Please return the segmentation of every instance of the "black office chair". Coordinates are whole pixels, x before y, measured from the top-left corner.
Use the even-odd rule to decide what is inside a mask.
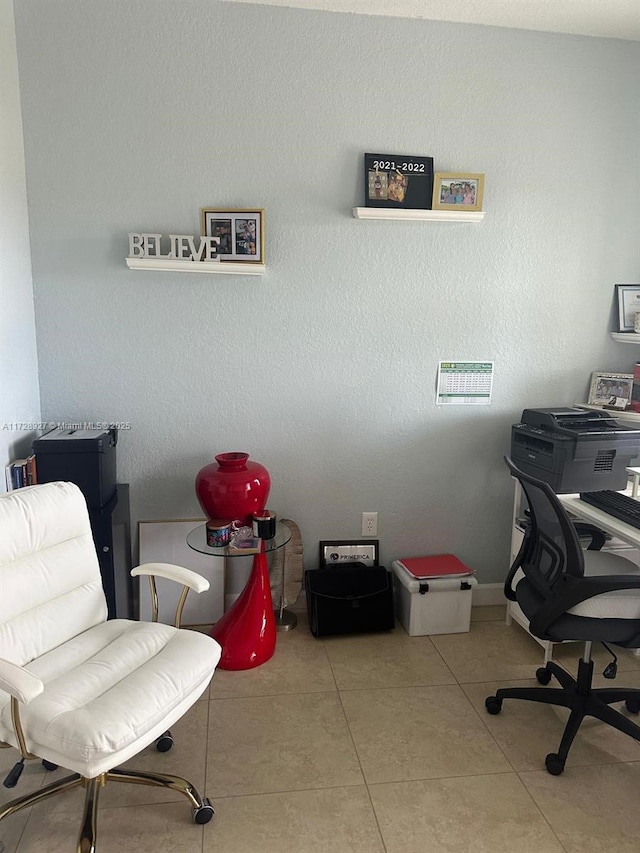
[[[504,699],[521,699],[566,707],[571,711],[557,753],[547,754],[545,762],[548,772],[554,775],[562,774],[570,747],[585,716],[593,716],[640,741],[640,727],[625,715],[608,706],[623,700],[629,713],[640,713],[640,689],[610,688],[592,688],[593,664],[591,653],[593,642],[609,643],[627,648],[640,648],[640,570],[630,561],[607,552],[582,550],[576,530],[563,506],[549,485],[520,471],[509,458],[504,458],[511,472],[519,481],[529,504],[530,520],[522,545],[505,581],[505,595],[518,603],[529,621],[531,634],[541,639],[559,642],[568,640],[585,642],[583,657],[579,660],[577,680],[552,660],[536,672],[537,681],[546,686],[554,675],[562,688],[502,688],[484,701],[489,714],[499,714]],[[512,581],[520,568],[524,574],[513,589]]]

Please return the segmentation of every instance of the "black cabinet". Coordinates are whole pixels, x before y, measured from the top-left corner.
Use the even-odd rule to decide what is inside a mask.
[[[109,618],[133,619],[133,585],[130,573],[132,567],[129,492],[129,484],[118,484],[114,496],[102,507],[89,509],[90,521],[103,581],[103,586],[107,602]]]

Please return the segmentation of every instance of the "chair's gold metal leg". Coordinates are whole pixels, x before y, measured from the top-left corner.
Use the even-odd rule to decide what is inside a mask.
[[[80,833],[77,848],[77,853],[95,853],[96,848],[97,826],[97,816],[99,792],[104,783],[103,775],[85,781],[86,790],[84,810]]]
[[[81,785],[82,781],[82,777],[78,774],[72,774],[24,796],[15,799],[5,804],[0,810],[0,820],[7,816],[16,812],[24,808],[35,804],[52,796],[72,789]]]
[[[200,808],[203,804],[203,800],[192,784],[182,777],[171,775],[144,771],[126,770],[115,768],[106,774],[107,781],[117,781],[165,787],[179,792],[188,798],[195,809]]]

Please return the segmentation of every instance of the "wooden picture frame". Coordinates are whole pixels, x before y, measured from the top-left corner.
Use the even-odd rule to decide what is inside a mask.
[[[624,410],[629,406],[632,397],[633,379],[633,374],[594,372],[592,375],[587,404],[610,409]]]
[[[379,539],[367,539],[365,540],[327,540],[319,542],[319,567],[344,563],[354,562],[363,563],[368,566],[379,565]]]
[[[469,211],[481,211],[484,187],[484,174],[474,173],[445,173],[437,172],[434,177],[434,183],[432,209],[437,210],[447,210],[460,212]]]
[[[218,255],[220,262],[235,262],[265,264],[264,209],[224,209],[202,208],[201,213],[201,235],[219,238]]]

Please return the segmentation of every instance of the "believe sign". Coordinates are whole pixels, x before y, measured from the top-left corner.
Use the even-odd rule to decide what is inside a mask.
[[[129,233],[129,258],[135,259],[158,258],[179,260],[206,261],[219,261],[218,246],[220,241],[220,237],[180,235],[168,235],[168,252],[163,253],[161,243],[164,235],[151,233]]]

